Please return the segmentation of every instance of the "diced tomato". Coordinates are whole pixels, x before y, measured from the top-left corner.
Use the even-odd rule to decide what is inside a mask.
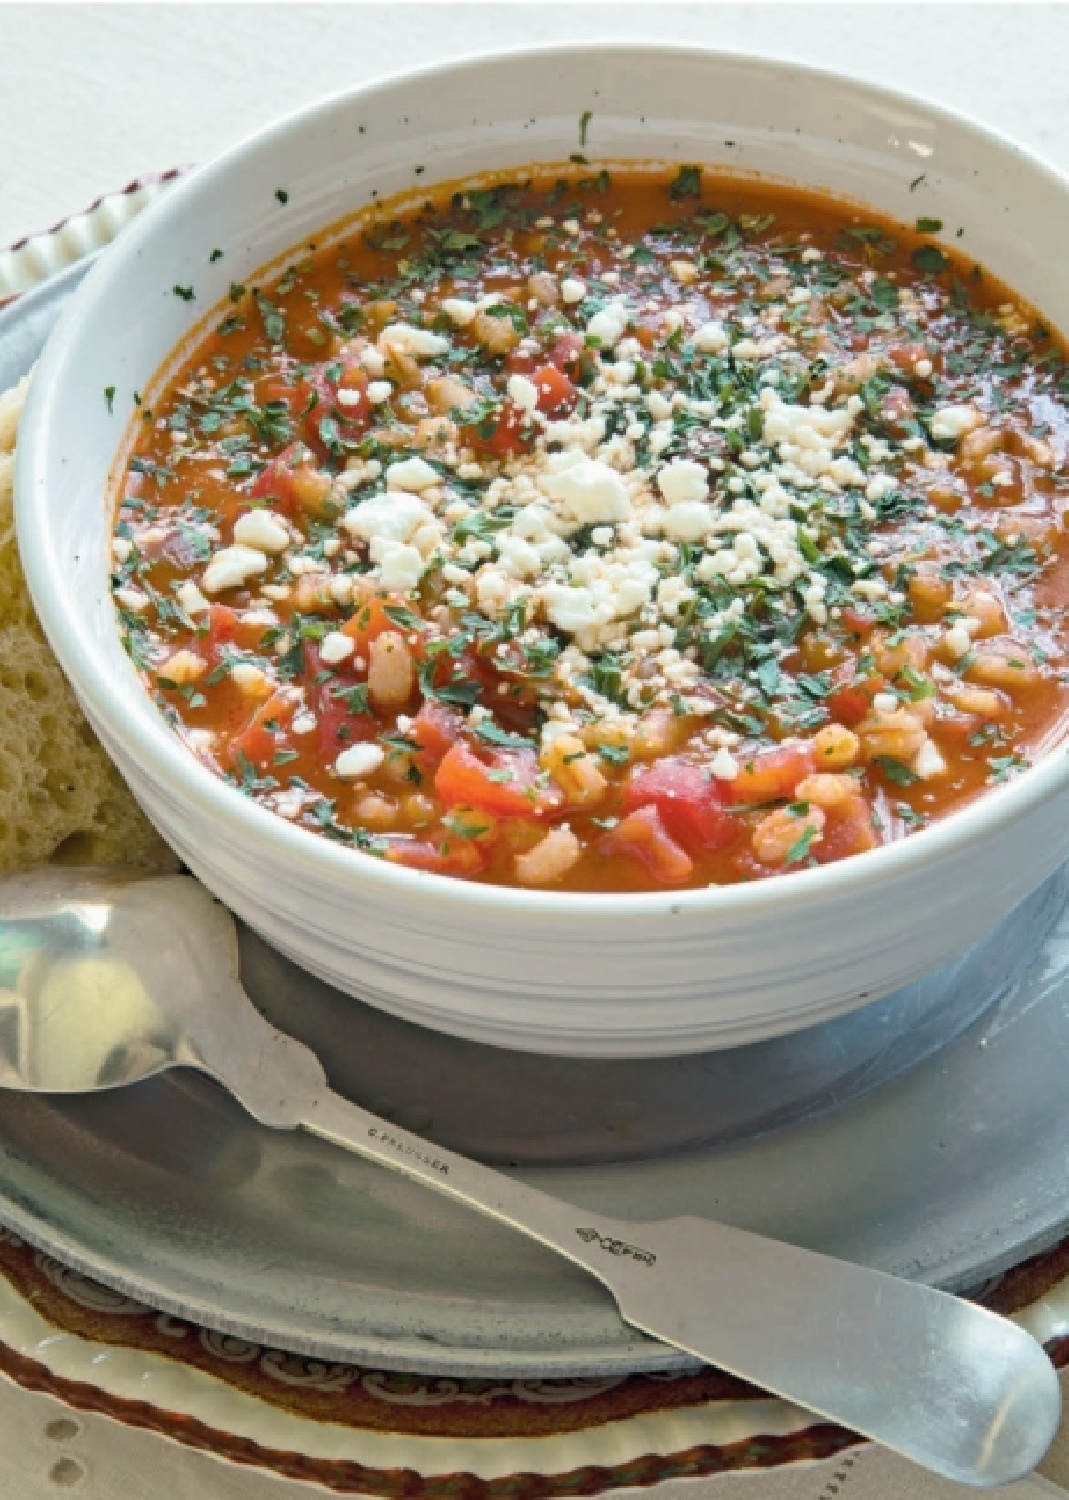
[[[241,618],[234,609],[214,601],[209,607],[207,641],[210,647],[220,648],[224,645],[233,643],[236,639]]]
[[[888,346],[885,352],[890,364],[910,380],[917,378],[915,368],[916,364],[926,359],[934,371],[940,370],[942,363],[942,357],[937,344],[933,342],[932,348],[919,340],[903,343],[894,343]]]
[[[354,711],[344,694],[350,689],[360,687],[360,679],[333,668],[327,668],[322,660],[318,646],[314,641],[304,640],[303,645],[305,677],[311,684],[312,705],[317,721],[317,751],[322,760],[332,764],[343,750],[361,741],[375,739],[381,728],[372,714]]]
[[[966,751],[971,737],[975,736],[984,727],[979,715],[957,712],[942,712],[936,717],[934,725],[939,740],[945,749],[959,754]]]
[[[238,612],[230,607],[213,601],[207,615],[207,629],[203,634],[199,633],[192,647],[215,667],[228,654],[226,647],[253,649],[258,646],[266,630],[262,623],[246,623]]]
[[[595,850],[604,857],[630,856],[638,859],[653,878],[662,884],[677,884],[689,878],[693,871],[693,860],[667,833],[656,806],[651,804],[633,812],[599,840]]]
[[[480,452],[493,456],[529,452],[533,445],[534,433],[529,414],[521,407],[510,400],[504,400],[496,416],[488,417],[485,421],[463,426],[461,432],[463,442]]]
[[[288,724],[293,715],[296,700],[288,694],[275,693],[258,708],[246,726],[226,744],[221,758],[226,765],[238,766],[242,759],[250,763],[259,771],[269,770],[273,765],[275,752],[283,748]]]
[[[723,796],[729,805],[740,806],[757,805],[793,796],[797,784],[814,770],[814,752],[810,743],[783,746],[739,758],[739,772],[735,780],[723,783]]]
[[[841,610],[840,623],[847,632],[865,639],[871,634],[877,623],[875,617],[864,613],[850,605],[844,605]]]
[[[739,818],[725,811],[719,783],[711,780],[707,772],[697,765],[673,756],[633,773],[624,791],[624,805],[628,812],[645,806],[656,806],[664,826],[671,838],[692,852],[701,849],[715,850],[725,847],[733,841],[739,829]]]
[[[510,351],[506,357],[508,372],[529,375],[544,362],[545,354],[543,350],[533,348],[526,344],[522,344],[516,348]]]
[[[812,853],[819,863],[826,864],[876,847],[878,840],[872,822],[871,810],[863,797],[850,798],[842,807],[828,809],[822,838],[812,845]]]
[[[366,370],[354,359],[341,363],[340,373],[338,360],[327,361],[314,368],[308,375],[309,392],[315,394],[315,403],[303,418],[302,431],[305,439],[320,457],[324,457],[332,450],[323,426],[324,420],[336,423],[340,439],[351,442],[358,440],[370,424],[373,408],[367,393],[370,381]],[[340,399],[339,392],[343,393],[351,399]]]
[[[574,408],[578,395],[577,388],[565,373],[552,364],[547,364],[533,371],[530,378],[538,391],[538,410],[546,415],[554,418],[564,416]]]
[[[287,379],[285,368],[276,368],[259,380],[255,387],[255,399],[260,405],[265,405],[269,402],[285,402],[291,411],[299,412],[307,401],[308,388],[305,382],[296,374],[297,366],[295,362],[287,368],[293,372],[293,379]]]
[[[409,604],[397,597],[385,595],[374,597],[358,605],[353,615],[340,627],[341,633],[350,637],[355,643],[355,656],[365,657],[372,642],[387,631],[401,631],[407,637],[414,632],[404,630],[388,612],[389,608],[395,611],[403,609],[409,613],[416,613]]]
[[[425,841],[396,837],[387,840],[388,846],[385,856],[387,861],[408,867],[440,874],[469,877],[479,873],[486,867],[488,850],[477,841],[449,835],[438,845]]]
[[[586,348],[584,336],[572,330],[559,335],[554,345],[548,352],[549,363],[568,376],[575,384],[584,384],[592,377],[594,368],[592,352]]]
[[[830,692],[824,702],[835,721],[847,726],[856,725],[865,717],[870,708],[872,695],[866,691],[863,683],[843,687]]]
[[[540,815],[558,806],[563,796],[556,787],[539,785],[541,774],[535,757],[532,753],[504,751],[494,754],[487,763],[464,744],[455,744],[442,759],[435,778],[435,790],[446,807],[466,806],[481,809],[500,817]]]
[[[859,679],[854,677],[854,665],[850,661],[837,668],[832,675],[833,688],[827,695],[824,702],[829,712],[836,721],[848,726],[856,725],[870,712],[873,697],[884,688],[885,682],[882,676],[875,674]]]
[[[791,873],[796,867],[779,868],[763,863],[756,858],[748,839],[745,844],[731,854],[728,862],[733,881],[745,882],[766,879],[777,873]]]
[[[893,386],[881,400],[879,410],[879,416],[882,423],[897,433],[904,435],[908,432],[915,415],[914,404],[909,392],[902,386]]]
[[[273,510],[294,520],[304,511],[318,512],[330,495],[330,477],[315,466],[304,443],[293,443],[271,460],[258,476],[248,492],[250,498],[268,500]]]
[[[509,679],[499,668],[500,659],[483,654],[469,646],[457,658],[447,651],[441,651],[427,658],[424,643],[420,642],[414,650],[414,655],[424,657],[427,662],[422,679],[429,691],[445,690],[454,685],[463,684],[466,692],[473,683],[476,688],[472,701],[490,703],[492,699],[495,716],[507,723],[518,712],[522,718],[528,711],[533,699],[532,691],[523,684],[510,681],[509,695],[496,696],[495,689]],[[449,702],[449,695],[446,691],[444,701]]]
[[[459,738],[464,722],[460,713],[433,699],[426,699],[412,722],[407,736],[419,744],[422,761],[431,766],[437,766]]]
[[[508,355],[508,368],[511,373],[521,373],[533,378],[545,369],[570,377],[569,383],[574,391],[574,385],[588,383],[594,372],[592,352],[586,348],[584,337],[575,331],[567,331],[558,334],[551,347],[539,349],[523,343]]]

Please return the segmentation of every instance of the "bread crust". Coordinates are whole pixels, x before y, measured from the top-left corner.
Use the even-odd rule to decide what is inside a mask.
[[[30,377],[0,395],[0,871],[46,863],[124,865],[162,872],[180,868],[177,857],[146,818],[89,725],[41,630],[29,595],[18,554],[13,511],[14,458],[17,428]]]

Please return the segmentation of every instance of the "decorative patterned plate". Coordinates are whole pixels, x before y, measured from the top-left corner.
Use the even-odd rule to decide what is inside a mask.
[[[85,1278],[0,1231],[0,1371],[27,1389],[55,1395],[75,1409],[98,1412],[225,1458],[348,1493],[422,1500],[538,1500],[649,1485],[659,1481],[826,1458],[858,1443],[857,1437],[712,1370],[565,1380],[458,1379],[432,1375],[397,1375],[357,1365],[305,1359],[207,1330],[148,1308]],[[1010,1313],[1046,1344],[1057,1365],[1069,1364],[1069,1243],[1013,1271],[988,1288],[984,1301]]]

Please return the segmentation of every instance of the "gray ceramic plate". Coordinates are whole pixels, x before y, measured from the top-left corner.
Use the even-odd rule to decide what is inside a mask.
[[[1069,1113],[1064,1104],[1069,1048],[1069,875],[1063,871],[983,944],[948,969],[872,1007],[798,1035],[724,1053],[649,1061],[572,1061],[505,1052],[423,1031],[330,991],[245,934],[242,975],[259,1005],[280,1025],[316,1047],[340,1091],[434,1139],[516,1171],[565,1198],[626,1218],[703,1214],[917,1278],[965,1290],[1060,1237],[1069,1222]],[[547,1253],[409,1184],[307,1137],[262,1130],[206,1081],[172,1074],[120,1093],[64,1102],[0,1094],[0,1221],[77,1268],[150,1304],[254,1340],[333,1359],[451,1374],[564,1376],[683,1366],[679,1354],[627,1330],[597,1286]],[[0,389],[28,369],[85,268],[77,265],[0,314]]]

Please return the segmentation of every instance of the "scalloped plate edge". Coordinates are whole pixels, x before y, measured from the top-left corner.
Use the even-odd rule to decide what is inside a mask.
[[[188,164],[136,178],[120,190],[100,197],[82,212],[63,219],[46,230],[26,236],[0,251],[0,307],[69,266],[111,243],[137,214],[177,179],[191,169]]]

